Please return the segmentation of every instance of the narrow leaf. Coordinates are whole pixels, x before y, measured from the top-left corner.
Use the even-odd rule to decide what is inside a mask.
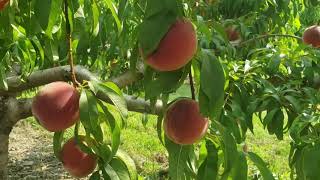
[[[256,165],[260,172],[264,180],[273,180],[276,178],[274,178],[272,173],[268,168],[266,164],[259,156],[252,152],[248,152],[248,156],[252,162]]]

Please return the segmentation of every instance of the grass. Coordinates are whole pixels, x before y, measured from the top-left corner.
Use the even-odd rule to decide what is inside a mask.
[[[265,161],[272,172],[280,179],[290,179],[290,170],[288,162],[288,158],[290,149],[290,140],[288,134],[284,134],[284,140],[278,141],[275,135],[269,135],[268,133],[257,119],[254,119],[254,135],[249,132],[248,135],[247,142],[249,150],[257,154]],[[249,161],[249,174],[253,175],[257,172],[257,168]]]
[[[134,114],[128,121],[128,127],[122,131],[122,148],[128,152],[136,161],[140,175],[145,176],[150,175],[159,171],[167,165],[165,158],[167,153],[158,138],[155,126],[156,118],[151,117],[145,128],[142,124],[141,121],[142,116],[138,114]],[[274,135],[270,135],[263,128],[257,120],[255,120],[254,136],[250,131],[246,140],[249,150],[259,155],[266,162],[273,173],[280,179],[290,179],[290,169],[288,163],[288,157],[290,148],[288,135],[285,135],[285,139],[279,142]],[[259,172],[252,162],[248,161],[249,165],[249,175],[252,176]]]
[[[135,113],[128,119],[127,128],[122,131],[122,143],[121,147],[135,160],[140,175],[145,176],[150,175],[161,170],[165,168],[166,164],[166,151],[164,147],[158,138],[156,128],[156,117],[152,116],[148,116],[148,123],[144,126],[142,123],[142,115]]]

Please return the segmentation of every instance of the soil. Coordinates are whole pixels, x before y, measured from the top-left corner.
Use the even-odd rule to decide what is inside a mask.
[[[53,152],[52,138],[53,134],[37,128],[33,127],[28,123],[24,121],[20,121],[14,128],[10,136],[9,151],[9,161],[8,165],[9,175],[9,180],[74,180],[63,168],[62,164],[59,161],[54,155]]]

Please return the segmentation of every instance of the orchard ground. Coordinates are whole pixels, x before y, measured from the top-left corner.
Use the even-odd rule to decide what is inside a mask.
[[[69,180],[74,179],[64,171],[62,165],[55,157],[53,153],[52,139],[53,133],[48,132],[39,125],[32,117],[27,120],[19,122],[14,129],[10,137],[9,164],[9,179],[16,180],[24,179],[28,180],[45,179]],[[158,174],[166,174],[166,170],[168,166],[167,155],[165,149],[161,144],[157,136],[156,127],[156,116],[147,116],[147,118],[142,114],[134,113],[130,113],[127,123],[127,127],[123,130],[122,137],[121,149],[125,150],[134,160],[137,166],[137,170],[141,176],[153,176],[159,180]],[[290,169],[288,165],[288,156],[290,148],[288,135],[285,135],[284,141],[278,141],[275,136],[270,136],[256,117],[254,121],[255,129],[255,137],[250,132],[247,139],[249,150],[259,154],[267,163],[272,171],[280,179],[290,179]],[[173,99],[177,96],[185,96],[189,95],[189,86],[182,86],[177,92],[170,97]],[[254,176],[259,174],[256,168],[249,162],[249,174],[252,180]],[[72,130],[69,130],[66,136],[72,136]],[[142,121],[147,122],[144,126]]]

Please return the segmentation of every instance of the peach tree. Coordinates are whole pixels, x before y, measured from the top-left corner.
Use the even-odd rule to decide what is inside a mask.
[[[8,141],[11,130],[18,121],[33,116],[45,129],[54,133],[53,151],[68,172],[75,177],[84,177],[90,175],[90,179],[141,179],[130,156],[120,149],[122,129],[125,128],[129,111],[157,115],[157,130],[159,141],[168,151],[168,179],[249,179],[248,162],[254,163],[260,173],[254,178],[273,179],[277,178],[269,169],[264,160],[247,146],[247,135],[255,132],[255,123],[261,123],[267,132],[282,140],[285,134],[291,137],[289,160],[292,179],[315,179],[319,178],[320,146],[319,140],[320,126],[320,72],[319,57],[320,31],[319,22],[320,3],[315,0],[183,0],[0,0],[0,179],[7,179]],[[172,99],[172,94],[184,84],[190,85],[190,94]],[[71,128],[75,135],[69,140],[65,139],[64,132]],[[252,121],[257,116],[260,122]]]

